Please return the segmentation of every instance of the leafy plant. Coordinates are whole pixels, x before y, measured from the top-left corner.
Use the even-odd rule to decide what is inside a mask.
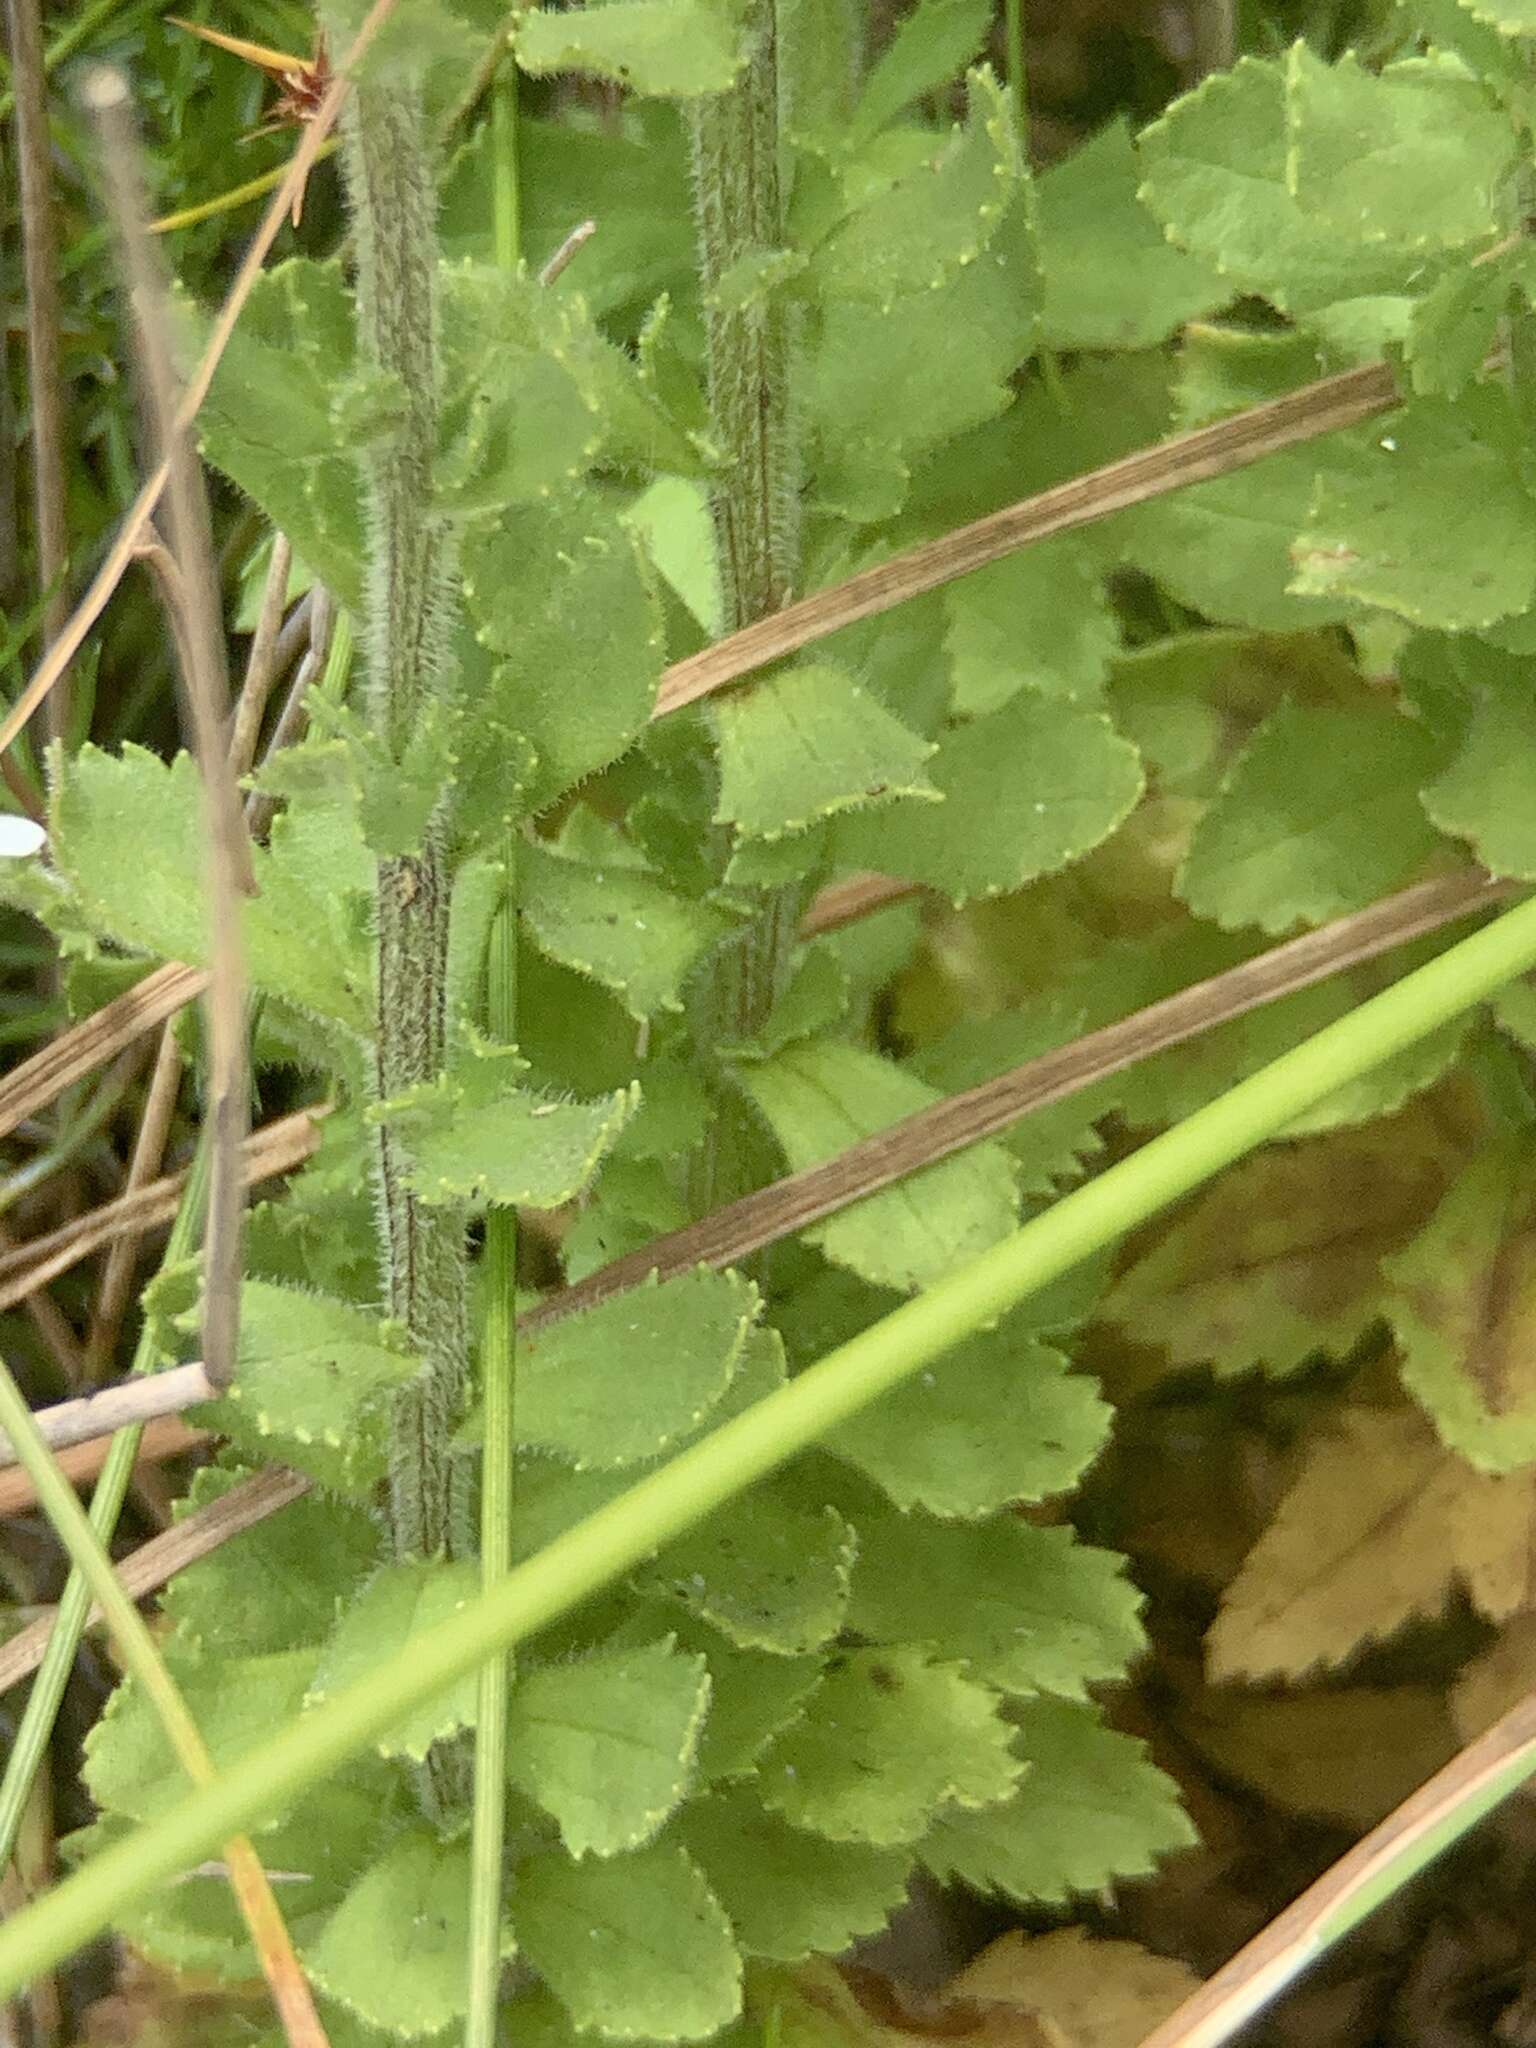
[[[353,78],[344,151],[351,233],[341,252],[287,258],[258,282],[199,418],[207,456],[357,620],[364,682],[256,777],[276,806],[243,922],[260,1069],[296,1068],[340,1103],[313,1162],[253,1221],[235,1383],[200,1418],[226,1441],[207,1493],[274,1459],[314,1482],[307,1498],[173,1581],[166,1653],[217,1761],[351,1693],[545,1545],[1092,1178],[1106,1146],[1176,1121],[1375,990],[1376,972],[1301,992],[824,1218],[742,1270],[687,1272],[542,1321],[531,1298],[980,1079],[1422,877],[1471,867],[1536,880],[1521,770],[1536,538],[1529,472],[1528,84],[1522,23],[1448,6],[1405,11],[1380,65],[1295,46],[1209,76],[1135,138],[1118,124],[1037,176],[971,0],[920,0],[871,64],[853,8],[640,0],[519,15],[509,49],[528,81],[573,74],[625,89],[612,129],[504,74],[464,121],[464,82],[509,62],[492,10],[401,0]],[[1037,1908],[1100,1892],[1192,1840],[1172,1784],[1096,1699],[1146,1648],[1139,1591],[1059,1510],[1104,1449],[1112,1411],[1075,1359],[1131,1335],[1172,1371],[1321,1375],[1324,1410],[1276,1516],[1223,1596],[1206,1651],[1219,1679],[1300,1678],[1467,1590],[1490,1620],[1521,1611],[1507,1551],[1480,1538],[1489,1487],[1529,1464],[1536,1399],[1521,1361],[1532,1026],[1523,987],[1362,1069],[1107,1269],[1005,1314],[769,1478],[558,1612],[480,1685],[460,1675],[269,1821],[262,1860],[306,1878],[289,1921],[334,2040],[706,2040],[738,2024],[806,2026],[781,1970],[875,1931],[919,1870]],[[664,669],[790,601],[1138,446],[1387,355],[1403,391],[1391,414],[1087,523],[839,630],[732,689],[655,716]],[[6,884],[88,971],[207,956],[198,783],[187,758],[90,744],[49,753],[49,863]],[[164,1738],[131,1677],[91,1735],[85,1777],[101,1816],[75,1846],[111,1848],[173,1796]],[[154,1959],[237,1982],[252,1959],[218,1871],[138,1897],[119,1924]],[[809,939],[801,923],[820,890],[871,869],[950,903],[925,932],[911,903]],[[1415,1502],[1403,1580],[1359,1589],[1359,1545]],[[195,1328],[192,1273],[169,1266],[148,1303],[165,1356]],[[1350,1373],[1389,1329],[1404,1389],[1368,1399]],[[552,277],[534,269],[589,212],[598,232]],[[1294,1585],[1323,1528],[1335,1578]]]

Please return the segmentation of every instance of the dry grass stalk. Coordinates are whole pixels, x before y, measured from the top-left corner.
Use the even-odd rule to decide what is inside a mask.
[[[136,1465],[136,1481],[143,1479],[163,1463],[209,1442],[209,1432],[189,1426],[180,1416],[169,1416],[153,1421],[145,1428]],[[97,1438],[61,1451],[57,1457],[60,1468],[76,1487],[88,1486],[98,1476],[110,1446],[110,1438]],[[36,1495],[27,1473],[17,1466],[0,1472],[0,1519],[26,1512],[36,1506]]]
[[[123,1234],[139,1235],[170,1222],[178,1205],[186,1175],[179,1173],[161,1177],[75,1218],[45,1236],[18,1246],[13,1253],[0,1255],[0,1309],[11,1307]],[[318,1119],[327,1113],[327,1105],[318,1104],[277,1119],[253,1132],[242,1147],[242,1180],[246,1189],[295,1169],[313,1154],[319,1143]]]
[[[229,689],[218,580],[204,483],[173,361],[168,282],[149,240],[141,169],[127,85],[120,73],[102,67],[90,74],[85,95],[101,137],[108,199],[134,312],[138,352],[160,464],[168,470],[168,502],[174,535],[177,576],[164,578],[180,656],[184,703],[201,778],[206,839],[210,978],[206,999],[210,1142],[202,1317],[204,1358],[210,1383],[227,1387],[233,1378],[238,1347],[244,1204],[241,1149],[249,1127],[249,1070],[242,898],[255,889],[239,793],[228,759]]]
[[[5,0],[13,88],[25,293],[29,400],[38,579],[44,597],[43,630],[47,645],[58,640],[69,621],[67,575],[68,553],[63,405],[66,386],[62,373],[58,245],[53,200],[43,40],[38,0]],[[60,737],[67,723],[67,692],[61,687],[51,701],[49,736]]]
[[[44,1046],[0,1081],[0,1137],[4,1137],[63,1091],[112,1058],[145,1033],[164,1023],[207,986],[206,971],[170,962],[150,972],[130,990]]]
[[[751,624],[665,670],[652,715],[657,719],[857,621],[874,616],[1036,542],[1095,522],[1121,510],[1251,465],[1265,456],[1377,416],[1401,403],[1391,366],[1380,362],[1338,374],[1143,449],[912,548]]]
[[[394,7],[394,0],[374,0],[320,105],[303,130],[284,177],[274,191],[223,304],[177,414],[178,431],[189,429],[206,397],[221,357],[272,245],[339,114],[349,88],[348,68],[363,54]],[[58,682],[116,588],[169,479],[168,465],[162,461],[140,489],[86,594],[0,726],[0,755],[5,752]]]
[[[257,1474],[140,1547],[117,1566],[118,1579],[133,1598],[140,1599],[164,1585],[173,1575],[308,1492],[309,1481],[284,1467],[274,1467]],[[37,1669],[52,1629],[52,1616],[43,1616],[0,1646],[0,1696]],[[89,1622],[98,1623],[101,1615],[93,1608]]]

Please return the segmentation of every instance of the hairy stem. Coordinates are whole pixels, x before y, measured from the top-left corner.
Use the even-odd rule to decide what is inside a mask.
[[[435,202],[419,90],[393,81],[359,84],[345,122],[348,181],[357,227],[359,345],[363,359],[393,380],[401,411],[398,430],[370,452],[365,464],[372,532],[364,640],[367,652],[371,722],[397,758],[441,685],[451,571],[448,535],[431,510],[432,464],[437,438],[437,375]],[[456,1211],[422,1205],[410,1189],[397,1138],[383,1123],[376,1150],[386,1302],[424,1362],[420,1377],[397,1398],[391,1441],[389,1504],[392,1541],[397,1557],[430,1555],[450,1548],[454,1532],[451,1441],[466,1380],[465,1250],[463,1220]],[[376,1084],[381,1102],[437,1075],[444,1063],[449,879],[440,841],[431,829],[418,852],[381,859],[378,870]]]
[[[713,432],[725,464],[711,499],[728,629],[734,631],[779,611],[791,599],[798,568],[798,467],[789,396],[790,323],[785,305],[771,294],[744,305],[721,304],[721,281],[742,258],[782,246],[784,229],[779,165],[781,102],[777,0],[749,0],[746,26],[752,54],[731,91],[696,102],[692,115],[693,181],[698,222],[700,279],[705,308],[709,399]],[[745,933],[723,946],[694,1007],[693,1025],[702,1049],[760,1028],[788,973],[799,907],[796,891],[771,893]],[[750,1127],[745,1110],[728,1097],[714,1123],[693,1193],[706,1210],[750,1184]]]

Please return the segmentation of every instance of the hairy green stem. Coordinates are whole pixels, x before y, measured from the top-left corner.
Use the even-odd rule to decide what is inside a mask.
[[[444,1688],[573,1609],[882,1395],[1279,1132],[1328,1094],[1360,1077],[1536,965],[1536,900],[1527,900],[1153,1140],[661,1467],[523,1563],[465,1610],[413,1639],[409,1654],[352,1685],[258,1748],[209,1787],[107,1851],[0,1929],[0,1997],[105,1928],[129,1899],[201,1859],[223,1837],[280,1809]]]
[[[709,401],[713,433],[724,464],[711,498],[728,631],[741,628],[782,608],[793,595],[799,560],[798,504],[799,468],[790,404],[790,334],[788,309],[778,294],[722,299],[721,283],[741,260],[777,250],[785,241],[780,172],[781,95],[777,0],[748,0],[744,26],[751,55],[731,91],[695,102],[692,113],[693,181],[699,233],[699,265],[706,326]],[[787,979],[800,904],[797,891],[770,894],[748,929],[722,946],[694,1006],[692,1024],[701,1049],[757,1031]],[[714,1122],[693,1192],[697,1206],[707,1211],[751,1185],[752,1126],[742,1105],[727,1095]]]
[[[356,225],[359,346],[362,359],[390,379],[401,411],[397,429],[370,451],[365,463],[372,530],[364,633],[372,724],[398,759],[442,684],[452,565],[448,534],[432,510],[432,468],[437,442],[437,378],[435,198],[420,91],[409,83],[359,81],[348,107],[345,156]],[[466,1257],[463,1218],[455,1209],[423,1205],[411,1190],[399,1144],[386,1122],[379,1127],[376,1151],[386,1302],[423,1361],[421,1376],[397,1397],[391,1437],[389,1504],[392,1542],[396,1556],[426,1556],[459,1547],[450,1439],[458,1421],[466,1377]],[[449,879],[440,840],[431,828],[419,852],[381,859],[378,870],[376,1084],[381,1102],[438,1075],[444,1065]]]

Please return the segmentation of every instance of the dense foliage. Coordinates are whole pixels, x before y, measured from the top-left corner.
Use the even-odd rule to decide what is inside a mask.
[[[315,1482],[306,1498],[179,1575],[165,1594],[166,1653],[218,1761],[389,1659],[477,1588],[478,1343],[508,1244],[486,1221],[521,1210],[523,1306],[773,1175],[813,1163],[927,1103],[1425,875],[1472,865],[1536,879],[1527,761],[1536,547],[1530,456],[1529,34],[1522,5],[1412,0],[1364,60],[1298,43],[1209,76],[1137,135],[1116,120],[1042,174],[1029,171],[1017,109],[987,63],[988,0],[920,0],[868,62],[852,7],[781,8],[769,132],[777,213],[734,189],[747,118],[763,119],[763,9],[723,0],[630,0],[516,18],[517,65],[624,88],[525,99],[514,137],[520,268],[498,260],[506,133],[460,104],[493,43],[497,9],[403,0],[359,73],[348,142],[353,234],[273,266],[255,289],[199,420],[206,456],[359,623],[359,685],[315,697],[310,735],[259,771],[276,808],[244,925],[261,1085],[332,1100],[318,1157],[251,1218],[238,1380],[205,1420],[228,1445],[192,1486],[202,1503],[274,1459]],[[1135,1513],[1101,1484],[1087,1540],[1063,1506],[1106,1447],[1116,1397],[1242,1374],[1303,1374],[1304,1426],[1268,1527],[1221,1598],[1205,1651],[1217,1679],[1301,1679],[1465,1592],[1490,1622],[1525,1609],[1536,1396],[1525,1338],[1536,1012],[1521,986],[1330,1102],[1126,1252],[988,1330],[519,1653],[510,1695],[506,2037],[701,2041],[774,2011],[783,1967],[878,1930],[918,1869],[1035,1908],[1098,1893],[1193,1839],[1172,1784],[1097,1698],[1143,1651],[1142,1600],[1113,1544]],[[1135,1068],[828,1219],[737,1271],[698,1270],[536,1327],[516,1343],[514,1546],[523,1555],[1013,1227],[1138,1134],[1169,1124],[1380,984],[1371,968],[1307,991]],[[469,1684],[437,1701],[260,1835],[264,1862],[305,1877],[282,1901],[336,2043],[459,2038],[465,1999]],[[1405,395],[1391,414],[1008,556],[696,705],[652,719],[661,671],[761,611],[1148,441],[1386,355]],[[57,748],[47,760],[49,855],[4,885],[58,940],[81,1009],[160,962],[207,960],[199,783],[191,761],[131,741]],[[89,1739],[86,1856],[177,1796],[178,1775],[149,1702],[125,1683]],[[151,1957],[234,1981],[253,1961],[218,1873],[145,1897],[123,1929]],[[904,901],[808,942],[794,928],[824,884],[869,870],[920,886],[943,911]],[[163,1268],[145,1307],[166,1363],[195,1341],[197,1270]],[[515,1019],[486,975],[503,916],[515,932]],[[396,203],[432,236],[432,276],[418,292]],[[547,285],[537,268],[585,217],[598,232]],[[187,266],[189,337],[212,280]],[[435,1250],[402,1276],[400,1233]]]

